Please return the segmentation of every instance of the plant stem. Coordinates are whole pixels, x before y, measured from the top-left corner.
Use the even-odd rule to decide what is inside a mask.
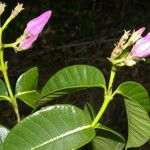
[[[106,109],[108,105],[111,100],[112,99],[110,99],[106,97],[105,98],[101,108],[95,118],[92,123],[92,126],[95,127],[102,116]]]
[[[7,66],[7,62],[4,62],[4,56],[3,47],[1,46],[0,51],[0,71],[2,72],[6,85],[8,91],[11,101],[13,107],[17,117],[17,122],[20,122],[20,117],[18,107],[17,101],[14,95],[13,94],[12,90],[8,76],[7,70],[8,70]],[[3,45],[2,42],[2,30],[0,27],[0,45],[2,45]]]
[[[11,102],[12,104],[17,117],[17,122],[20,122],[20,117],[19,113],[18,106],[15,96],[13,94],[11,86],[9,80],[8,76],[6,63],[4,63],[3,54],[3,50],[0,50],[0,57],[1,67],[1,71],[3,75],[7,88],[9,95],[11,99]]]
[[[111,95],[112,93],[112,89],[114,80],[116,73],[117,68],[114,66],[112,66],[110,76],[108,87],[107,91],[107,95]]]
[[[105,94],[106,94],[104,97],[104,101],[98,113],[92,123],[92,125],[95,129],[95,127],[101,118],[107,107],[110,102],[113,98],[112,89],[114,80],[116,73],[116,67],[114,66],[112,66],[110,76],[109,82],[107,90]]]

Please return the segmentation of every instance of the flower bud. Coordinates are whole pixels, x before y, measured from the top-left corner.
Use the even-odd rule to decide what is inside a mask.
[[[10,17],[11,19],[12,17],[12,19],[16,17],[24,8],[23,9],[23,4],[19,4],[19,2],[16,7],[15,6],[14,11],[13,9]]]
[[[125,65],[130,67],[136,64],[138,62],[133,59],[128,58],[124,60],[124,63]]]
[[[140,59],[145,58],[150,56],[150,31],[146,36],[138,40],[136,43],[133,47],[130,53],[131,55],[132,56],[136,58],[136,59]]]
[[[4,11],[6,6],[5,3],[0,2],[0,17]]]
[[[25,37],[21,42],[18,48],[18,50],[25,50],[31,47],[34,42],[37,39],[39,35],[42,31],[44,27],[48,21],[50,17],[52,12],[49,10],[47,11],[36,18],[35,18],[28,22],[23,36]]]
[[[111,58],[115,58],[119,56],[123,51],[124,49],[124,45],[127,41],[130,35],[130,31],[124,31],[124,33],[117,44],[115,44],[115,47],[111,54]]]
[[[132,32],[131,36],[128,41],[124,46],[123,48],[125,49],[126,48],[132,45],[138,41],[141,37],[142,33],[145,31],[145,27],[143,27],[137,30],[138,31],[133,31],[133,34]]]

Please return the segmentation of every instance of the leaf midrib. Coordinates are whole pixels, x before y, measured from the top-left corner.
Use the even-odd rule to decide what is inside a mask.
[[[19,95],[20,96],[27,94],[34,93],[37,91],[35,90],[29,90],[24,92],[19,92],[15,95],[16,99]]]
[[[60,139],[72,134],[76,133],[85,129],[92,128],[92,126],[91,125],[87,125],[85,126],[79,127],[72,130],[66,132],[60,135],[45,142],[35,147],[30,149],[30,150],[34,150],[48,144]]]
[[[40,99],[41,98],[43,98],[56,92],[58,92],[64,90],[72,89],[76,88],[74,89],[81,88],[86,88],[84,89],[89,88],[96,87],[100,87],[104,89],[105,89],[105,86],[102,84],[93,84],[95,85],[90,85],[89,87],[89,85],[75,86],[70,86],[63,88],[58,88],[58,91],[57,89],[52,91],[47,94],[42,94],[44,93],[46,93],[42,91]]]

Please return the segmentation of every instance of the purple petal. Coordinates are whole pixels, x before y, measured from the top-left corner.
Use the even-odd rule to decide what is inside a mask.
[[[30,48],[34,42],[38,37],[38,36],[42,31],[44,27],[48,21],[52,13],[49,9],[48,11],[47,11],[39,16],[33,19],[28,23],[26,28],[24,32],[24,33],[27,38],[26,38],[20,43],[19,48],[23,50]]]
[[[138,41],[133,47],[131,51],[131,55],[138,58],[142,58],[149,57],[150,53],[150,41],[149,34],[148,36],[143,38],[139,40]]]
[[[144,40],[150,40],[150,31],[144,38]]]
[[[19,47],[23,50],[29,49],[32,45],[34,42],[34,40],[35,42],[38,37],[38,35],[35,36],[31,36],[28,38],[27,38],[20,43]]]
[[[44,27],[48,21],[52,13],[49,9],[48,11],[47,11],[39,16],[33,19],[29,22],[28,22],[27,26],[25,30],[25,34],[33,34],[33,35],[41,33]]]

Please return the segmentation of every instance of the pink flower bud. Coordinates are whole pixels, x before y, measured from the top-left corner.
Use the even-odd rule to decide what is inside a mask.
[[[133,33],[131,36],[133,35],[133,36],[137,37],[141,37],[142,33],[145,31],[145,27],[141,27],[141,28],[134,32]]]
[[[38,36],[42,31],[44,27],[48,21],[52,13],[49,9],[48,11],[45,12],[36,18],[35,18],[28,22],[26,28],[24,32],[25,39],[21,41],[20,46],[19,44],[19,49],[24,50],[25,50],[31,47],[34,42],[38,37]]]
[[[134,44],[140,39],[142,34],[145,30],[145,27],[143,27],[137,30],[138,31],[133,31],[133,32],[130,37],[128,41],[124,46],[123,44],[123,49],[125,49],[130,46]]]
[[[131,51],[131,55],[136,58],[140,58],[138,59],[149,57],[150,55],[150,31],[146,36],[138,40],[134,46],[133,47]]]

